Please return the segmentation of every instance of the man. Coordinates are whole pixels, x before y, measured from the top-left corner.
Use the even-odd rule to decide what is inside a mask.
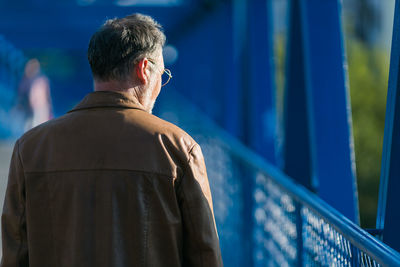
[[[2,218],[3,256],[1,266],[69,266],[223,266],[214,219],[211,195],[203,158],[199,145],[181,129],[150,114],[161,87],[161,76],[165,72],[162,53],[165,38],[160,26],[151,17],[135,14],[124,18],[108,20],[92,37],[88,49],[88,57],[94,79],[94,92],[87,95],[77,106],[64,116],[41,125],[28,132],[16,142],[12,158]]]

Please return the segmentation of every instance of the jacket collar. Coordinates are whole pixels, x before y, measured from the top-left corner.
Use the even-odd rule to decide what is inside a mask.
[[[96,91],[86,95],[83,100],[79,103],[72,109],[67,113],[85,109],[106,107],[107,108],[111,107],[122,108],[137,109],[145,111],[144,107],[135,99],[127,92],[103,91]]]

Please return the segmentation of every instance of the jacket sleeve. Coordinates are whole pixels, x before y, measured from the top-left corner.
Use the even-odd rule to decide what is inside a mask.
[[[177,192],[183,223],[183,266],[204,266],[211,267],[218,266],[223,266],[218,236],[215,223],[213,209],[212,199],[204,161],[200,147],[196,144],[189,153],[189,159],[187,163],[186,169],[178,187]]]
[[[19,154],[19,143],[18,140],[14,147],[13,155],[12,155],[6,192],[1,219],[2,239],[2,258],[0,266],[2,267],[15,266],[28,266],[28,256],[27,235],[25,211],[25,192],[24,173]]]

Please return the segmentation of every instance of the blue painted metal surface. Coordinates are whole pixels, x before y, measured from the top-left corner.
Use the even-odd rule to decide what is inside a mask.
[[[284,103],[284,128],[283,161],[283,168],[284,172],[309,189],[315,192],[317,188],[317,184],[311,171],[312,167],[311,161],[310,138],[310,132],[307,107],[307,99],[305,73],[305,67],[303,41],[303,28],[300,11],[300,0],[291,0],[289,8],[289,30],[287,43],[286,74],[285,94]]]
[[[244,62],[246,50],[246,43],[247,7],[246,1],[236,0],[232,0],[232,6],[229,8],[230,12],[231,28],[232,34],[229,38],[229,40],[232,44],[227,46],[228,57],[231,58],[227,60],[230,64],[223,73],[228,82],[228,86],[223,89],[224,93],[224,99],[220,99],[223,104],[225,114],[230,114],[230,116],[225,116],[223,125],[225,129],[235,136],[242,139],[244,138],[244,108],[243,103],[245,82],[244,71]]]
[[[396,1],[392,43],[391,56],[389,79],[387,99],[387,103],[384,140],[382,156],[381,176],[379,198],[377,217],[377,229],[383,229],[383,241],[392,247],[400,251],[400,229],[399,231],[400,219],[399,205],[400,199],[400,166],[399,162],[400,156],[400,82],[399,77],[400,65],[400,2]]]
[[[245,146],[231,135],[220,128],[191,104],[189,100],[182,97],[172,91],[162,96],[158,103],[157,113],[162,117],[180,126],[194,136],[201,146],[205,157],[213,197],[216,220],[225,266],[372,266],[400,266],[400,254],[372,236],[310,191],[295,182],[281,171]],[[246,223],[243,216],[246,212],[244,188],[248,179],[254,179],[255,187],[251,196],[255,202],[255,211],[252,218],[255,226],[252,236],[244,235],[243,227]],[[242,248],[251,241],[254,249],[249,256]]]
[[[298,109],[299,113],[292,118],[288,117],[286,123],[286,130],[293,130],[297,128],[308,127],[308,130],[300,130],[299,137],[293,137],[293,133],[289,133],[288,140],[291,146],[286,154],[288,156],[287,167],[290,174],[301,181],[308,187],[316,191],[320,197],[329,203],[353,221],[359,223],[357,188],[355,178],[355,169],[353,145],[351,126],[351,112],[347,82],[346,61],[342,38],[341,17],[341,5],[338,0],[321,1],[317,0],[310,0],[306,1],[292,1],[291,10],[292,19],[291,40],[289,55],[289,62],[295,65],[287,67],[289,71],[286,103],[292,104],[296,101],[304,101],[303,93],[305,93],[306,106],[302,103],[294,104],[294,107],[288,107],[290,114]],[[293,163],[293,159],[289,152],[298,155],[305,153],[304,157],[299,157],[300,163]],[[302,47],[295,47],[293,41],[300,41]],[[294,25],[300,19],[300,25]],[[340,190],[341,197],[336,196]],[[307,178],[308,172],[312,176]],[[297,140],[300,145],[295,145]],[[300,62],[294,62],[297,58]],[[296,99],[300,95],[300,100]],[[297,169],[300,173],[296,174]],[[305,148],[308,144],[309,148]]]
[[[311,172],[312,165],[311,163],[309,125],[307,111],[307,105],[305,75],[304,67],[305,65],[303,53],[303,43],[302,38],[303,32],[303,28],[300,11],[300,0],[292,0],[289,4],[289,27],[287,45],[286,50],[287,54],[286,61],[286,78],[284,104],[284,128],[283,165],[283,171],[295,180],[310,190],[315,191],[317,186],[315,182],[313,183]],[[295,208],[292,212],[297,219],[295,221],[296,237],[302,235],[303,227],[300,205],[296,204]],[[304,247],[303,240],[297,237],[296,244],[297,251],[302,251]],[[297,259],[296,266],[302,266],[303,262],[303,253],[296,253]]]
[[[251,148],[273,164],[277,165],[279,158],[277,148],[277,132],[275,78],[273,50],[272,6],[272,1],[248,1],[247,15],[248,19],[248,37],[247,54],[248,64],[244,64],[244,69],[248,74],[248,90],[243,95],[247,97],[246,102],[247,112],[245,125],[247,132],[244,140]]]
[[[245,9],[247,21],[245,29],[246,33],[244,40],[246,44],[241,66],[243,81],[242,93],[245,115],[243,124],[245,128],[243,141],[257,153],[261,155],[270,162],[275,165],[279,162],[276,145],[277,141],[276,101],[275,90],[275,79],[273,49],[273,45],[272,10],[271,1],[243,1],[248,5]],[[255,174],[247,168],[242,168],[246,178],[243,182],[244,192],[245,218],[248,222],[244,226],[246,230],[244,234],[251,237],[255,229],[253,217],[255,210],[255,201],[253,197],[255,185]],[[248,254],[254,256],[254,239],[250,244]],[[257,259],[250,257],[250,266],[255,266]]]

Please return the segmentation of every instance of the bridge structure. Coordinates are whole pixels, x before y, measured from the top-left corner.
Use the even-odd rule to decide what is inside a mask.
[[[57,64],[70,64],[72,70],[66,73],[50,68],[48,74],[52,82],[53,103],[56,116],[64,113],[91,90],[91,77],[85,54],[89,37],[105,19],[137,12],[152,15],[164,26],[168,41],[164,56],[167,67],[173,70],[173,81],[161,94],[154,113],[180,126],[194,136],[203,148],[214,201],[214,208],[225,266],[400,266],[400,213],[398,209],[400,186],[400,165],[396,163],[400,156],[399,70],[400,56],[400,1],[396,0],[391,54],[381,178],[376,229],[364,230],[359,225],[359,217],[346,54],[343,38],[341,0],[287,0],[286,58],[283,112],[278,117],[276,67],[274,48],[275,42],[273,1],[267,0],[186,0],[122,1],[98,0],[60,1],[55,3],[45,0],[22,0],[12,2],[0,1],[0,70],[1,138],[9,138],[14,132],[7,127],[13,119],[6,116],[12,105],[26,59],[44,50],[65,59],[64,63],[57,62],[50,66],[57,68]]]

